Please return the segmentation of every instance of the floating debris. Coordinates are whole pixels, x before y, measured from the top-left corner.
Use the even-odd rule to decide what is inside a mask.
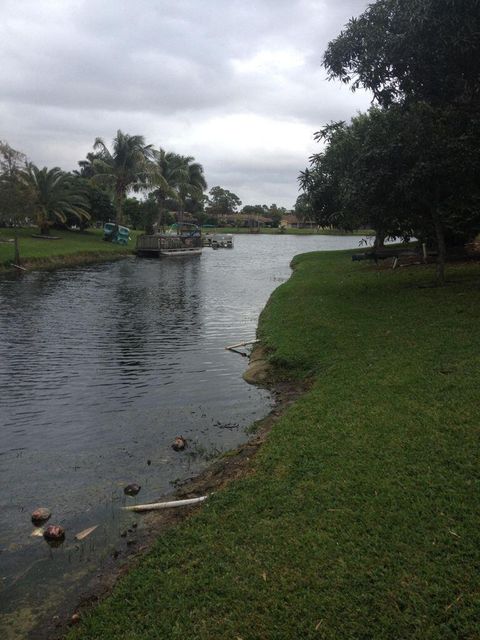
[[[172,445],[172,447],[174,451],[182,451],[188,446],[187,444],[187,440],[182,436],[176,436]]]
[[[31,520],[33,524],[37,526],[47,521],[51,516],[51,512],[46,508],[38,508],[31,514]]]
[[[90,535],[99,525],[95,525],[84,530],[75,535],[75,539],[80,541],[84,539]]]
[[[124,494],[130,496],[136,496],[139,492],[141,490],[141,486],[137,484],[133,483],[128,485],[124,488]]]
[[[58,525],[49,525],[43,533],[43,536],[46,541],[50,543],[61,543],[65,538],[65,529]]]
[[[38,527],[34,529],[30,535],[32,537],[43,537],[44,533],[44,531],[43,527]]]

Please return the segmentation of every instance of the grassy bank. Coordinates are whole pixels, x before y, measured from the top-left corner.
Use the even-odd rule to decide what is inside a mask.
[[[274,228],[260,227],[258,233],[262,234],[277,235],[319,235],[348,236],[353,235],[357,236],[374,235],[374,231],[367,229],[356,230],[351,232],[346,232],[338,230],[326,229],[300,229],[292,228],[282,230],[278,228]],[[203,227],[203,233],[220,233],[251,234],[252,232],[249,228],[241,227],[230,227],[220,228]]]
[[[61,266],[107,259],[131,253],[135,245],[135,231],[131,231],[131,240],[127,247],[102,241],[103,235],[102,230],[90,230],[82,232],[52,230],[52,236],[59,237],[59,240],[48,240],[31,237],[38,232],[35,228],[18,229],[20,255],[23,266],[34,268]],[[0,229],[0,270],[10,269],[14,256],[14,247],[13,243],[14,231],[10,229]]]
[[[281,416],[252,465],[252,472],[212,497],[196,515],[160,537],[152,551],[117,586],[113,594],[70,633],[70,639],[305,639],[386,638],[447,639],[478,638],[480,535],[478,512],[480,407],[477,399],[480,385],[479,275],[477,266],[450,268],[450,282],[444,289],[430,288],[434,273],[430,267],[380,271],[370,265],[350,262],[348,253],[308,254],[296,259],[294,276],[274,293],[261,318],[259,333],[281,378],[313,380],[310,390]]]

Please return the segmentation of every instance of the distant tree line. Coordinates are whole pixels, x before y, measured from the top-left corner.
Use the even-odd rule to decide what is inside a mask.
[[[237,213],[269,217],[272,226],[277,226],[286,210],[275,205],[247,205],[239,212],[241,201],[237,195],[219,186],[213,186],[206,195],[207,186],[202,165],[190,156],[185,156],[146,144],[143,136],[126,134],[118,130],[110,149],[100,137],[94,141],[93,150],[82,160],[78,162],[79,168],[72,172],[65,172],[58,167],[41,169],[29,161],[23,153],[12,148],[5,142],[0,142],[0,225],[15,225],[35,221],[42,234],[47,234],[52,226],[76,226],[83,228],[94,223],[111,221],[143,229],[148,233],[179,220],[192,220],[204,224],[217,224],[222,217]],[[135,194],[143,194],[139,199]]]
[[[378,245],[388,236],[416,237],[436,248],[438,255],[437,279],[443,283],[445,259],[448,249],[473,239],[480,231],[480,3],[476,0],[402,0],[377,0],[359,17],[351,20],[337,38],[330,43],[324,55],[324,64],[331,79],[338,79],[355,89],[363,87],[373,92],[375,104],[368,112],[355,117],[349,122],[333,122],[315,133],[315,139],[323,145],[322,150],[310,158],[309,167],[298,176],[302,191],[296,206],[308,212],[323,226],[333,226],[349,230],[359,227],[373,227],[376,231]]]
[[[129,216],[134,225],[151,228],[155,222],[161,222],[167,211],[174,210],[181,214],[187,210],[194,211],[203,206],[204,192],[207,186],[202,165],[194,161],[192,157],[164,151],[145,144],[143,136],[131,135],[118,131],[110,150],[100,137],[95,140],[92,152],[88,153],[86,159],[79,162],[79,170],[66,172],[57,167],[41,169],[27,160],[24,154],[12,148],[5,142],[0,143],[0,223],[11,224],[33,219],[43,233],[48,233],[51,225],[67,225],[78,224],[81,228],[95,220],[102,221],[113,220],[123,225]],[[132,192],[144,192],[148,195],[145,200],[137,201],[127,197]]]

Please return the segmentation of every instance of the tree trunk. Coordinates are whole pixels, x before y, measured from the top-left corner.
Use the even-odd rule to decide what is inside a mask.
[[[439,286],[443,286],[445,282],[445,270],[446,252],[445,235],[442,221],[438,212],[435,212],[434,217],[435,232],[438,252],[436,275],[437,283]]]
[[[18,231],[16,227],[15,229],[14,242],[14,263],[19,266],[20,266],[21,262],[19,248],[18,235]]]
[[[384,244],[386,236],[384,232],[380,230],[376,230],[376,234],[373,246],[374,250],[384,248]]]
[[[115,195],[116,225],[123,225],[123,202],[125,198],[125,194],[121,189],[117,189]]]

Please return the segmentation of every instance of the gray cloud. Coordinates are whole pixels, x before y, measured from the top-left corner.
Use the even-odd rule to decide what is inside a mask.
[[[359,14],[367,5],[367,0],[264,0],[154,1],[104,0],[22,1],[3,0],[0,33],[0,119],[0,137],[26,153],[36,164],[59,165],[70,170],[90,149],[96,135],[110,141],[117,129],[145,136],[148,142],[195,156],[205,167],[209,184],[220,184],[237,192],[243,202],[275,202],[291,207],[297,195],[296,177],[313,151],[312,133],[330,120],[346,119],[369,106],[369,96],[363,93],[353,94],[339,83],[328,83],[321,62],[324,49],[351,16]]]

